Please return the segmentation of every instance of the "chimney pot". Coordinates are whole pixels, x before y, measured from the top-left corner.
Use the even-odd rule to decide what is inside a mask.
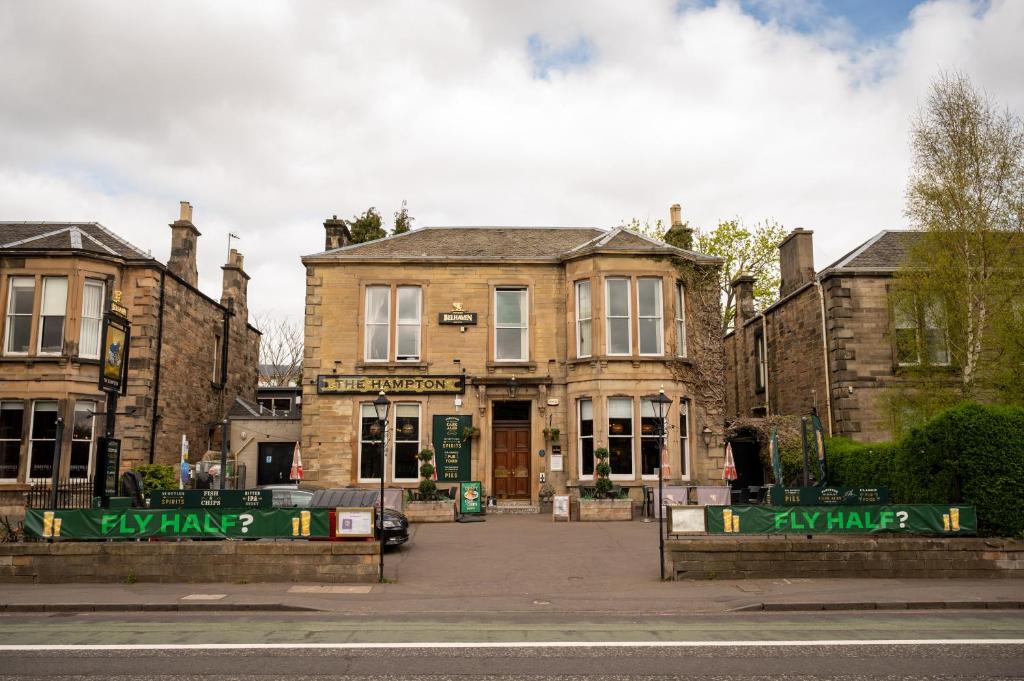
[[[191,222],[193,215],[193,207],[189,202],[185,201],[179,202],[180,208],[179,220],[186,222]]]
[[[780,285],[780,296],[785,297],[813,279],[815,275],[813,255],[813,231],[800,228],[796,228],[779,244],[779,251],[781,280]]]
[[[680,204],[676,203],[670,207],[670,226],[682,226],[681,213],[681,208]]]
[[[179,205],[179,219],[170,225],[172,232],[172,240],[170,257],[167,264],[169,270],[174,274],[180,277],[193,287],[198,286],[197,255],[197,239],[201,234],[192,222],[192,204],[182,200]]]

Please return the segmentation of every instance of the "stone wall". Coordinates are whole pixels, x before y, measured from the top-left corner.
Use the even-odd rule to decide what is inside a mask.
[[[767,328],[766,341],[769,372],[768,389],[770,410],[771,414],[808,414],[814,406],[823,417],[827,414],[825,368],[825,353],[823,343],[820,299],[816,287],[812,285],[798,290],[782,304],[768,309],[765,314]]]
[[[0,544],[0,583],[139,582],[355,582],[377,582],[379,573],[379,543],[222,541],[212,542],[77,542]]]
[[[665,544],[666,573],[673,579],[724,579],[870,577],[912,578],[997,577],[1024,578],[1024,541],[1008,539],[815,536],[811,538],[793,536],[721,537],[706,536],[672,540]]]

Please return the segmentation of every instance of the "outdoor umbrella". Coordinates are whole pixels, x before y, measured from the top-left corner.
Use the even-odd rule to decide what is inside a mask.
[[[303,477],[303,469],[301,457],[301,451],[298,442],[295,446],[289,479],[296,480],[301,480]]]

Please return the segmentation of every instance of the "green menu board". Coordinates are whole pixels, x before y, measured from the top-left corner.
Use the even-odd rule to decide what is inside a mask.
[[[459,493],[459,512],[464,514],[469,513],[482,513],[482,483],[478,481],[460,482]]]
[[[472,425],[472,416],[440,415],[433,415],[433,444],[436,457],[437,483],[444,483],[469,481],[471,477],[471,451],[472,439],[464,436],[464,430]]]

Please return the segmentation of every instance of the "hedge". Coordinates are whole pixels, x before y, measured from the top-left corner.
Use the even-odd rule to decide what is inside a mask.
[[[888,486],[896,503],[966,503],[977,507],[980,529],[983,533],[1008,536],[1024,536],[1024,506],[1020,497],[1024,489],[1024,408],[963,403],[940,414],[895,442],[860,444],[841,438],[831,438],[828,443],[828,471],[830,484],[845,486]]]
[[[178,489],[178,468],[172,465],[154,464],[144,464],[135,466],[135,470],[143,476],[144,493],[148,494],[153,491],[162,490],[174,490]]]

